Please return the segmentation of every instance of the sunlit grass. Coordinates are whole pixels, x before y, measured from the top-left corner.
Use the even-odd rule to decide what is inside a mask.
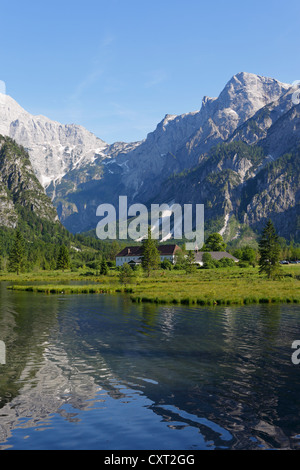
[[[260,275],[257,268],[227,268],[206,270],[198,269],[194,274],[187,274],[183,271],[158,271],[149,277],[142,276],[133,279],[131,283],[126,286],[121,285],[118,279],[117,271],[112,270],[107,276],[98,276],[96,272],[85,271],[74,273],[70,271],[63,272],[53,271],[46,271],[34,273],[25,273],[18,276],[8,273],[0,275],[0,280],[10,281],[10,289],[49,294],[96,294],[124,292],[128,294],[133,302],[146,302],[176,304],[221,305],[260,303],[300,303],[300,265],[290,265],[282,267],[279,279],[270,280]]]

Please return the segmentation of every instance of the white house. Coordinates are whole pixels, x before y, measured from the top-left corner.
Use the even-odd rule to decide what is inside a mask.
[[[131,264],[140,264],[142,255],[142,246],[131,246],[125,248],[120,252],[116,256],[116,267],[121,266],[126,263]],[[175,258],[176,252],[181,249],[179,246],[174,244],[175,245],[162,245],[158,246],[158,250],[160,255],[161,262],[167,259],[173,264],[175,264]]]

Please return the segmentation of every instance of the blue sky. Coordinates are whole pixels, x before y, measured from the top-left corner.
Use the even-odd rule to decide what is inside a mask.
[[[200,109],[203,95],[218,96],[229,79],[238,72],[245,71],[267,76],[289,83],[300,79],[299,55],[300,23],[300,0],[292,0],[288,2],[264,0],[247,2],[224,0],[205,2],[198,0],[97,0],[73,1],[66,0],[46,2],[17,0],[13,2],[1,0],[0,80],[5,81],[7,93],[29,112],[44,115],[59,122],[81,124],[106,142],[142,140],[166,114],[180,114]]]

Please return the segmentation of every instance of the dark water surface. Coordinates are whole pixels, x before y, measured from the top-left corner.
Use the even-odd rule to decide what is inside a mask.
[[[182,450],[213,449],[298,449],[300,440],[300,366],[292,363],[292,343],[300,338],[300,310],[298,305],[260,305],[240,307],[196,308],[132,304],[126,296],[98,295],[51,296],[9,291],[3,282],[0,286],[0,339],[6,344],[6,364],[0,365],[0,449],[94,449],[117,450],[161,449]]]

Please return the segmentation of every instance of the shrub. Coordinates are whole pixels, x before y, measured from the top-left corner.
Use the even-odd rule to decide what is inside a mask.
[[[235,261],[229,258],[222,258],[216,263],[216,267],[234,267],[235,265]]]
[[[173,269],[173,265],[172,264],[169,260],[165,259],[161,264],[161,268],[167,270],[171,270]]]

